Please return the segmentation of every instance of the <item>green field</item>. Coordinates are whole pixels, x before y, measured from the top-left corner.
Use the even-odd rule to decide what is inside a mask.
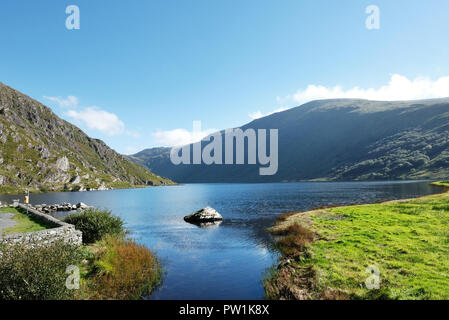
[[[266,282],[267,298],[283,298],[280,287],[296,286],[300,289],[302,283],[307,283],[307,297],[313,298],[374,299],[380,298],[391,299],[449,299],[449,192],[411,200],[386,202],[379,204],[348,206],[284,215],[272,229],[273,233],[290,235],[289,241],[281,239],[278,243],[281,251],[293,261],[289,267],[296,269],[292,278],[287,277],[278,271]],[[302,235],[285,232],[295,224],[303,226],[315,234],[315,239],[306,245],[299,254],[294,251],[295,244],[303,242],[295,240],[295,236],[299,239]],[[372,290],[366,288],[365,281],[370,275],[367,271],[368,266],[376,266],[380,272],[380,288]],[[303,270],[311,270],[308,281],[297,281],[296,277],[304,276]]]
[[[33,220],[25,214],[20,212],[14,208],[0,208],[0,215],[3,213],[13,213],[15,217],[11,218],[17,222],[15,226],[5,229],[1,232],[4,234],[23,233],[38,231],[48,229],[43,225],[38,222]]]

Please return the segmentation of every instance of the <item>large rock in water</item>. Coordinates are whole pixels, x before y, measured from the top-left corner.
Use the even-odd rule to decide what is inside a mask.
[[[222,221],[223,219],[221,215],[214,209],[208,206],[203,209],[197,211],[189,215],[184,217],[184,221],[191,223],[205,223],[209,222]]]

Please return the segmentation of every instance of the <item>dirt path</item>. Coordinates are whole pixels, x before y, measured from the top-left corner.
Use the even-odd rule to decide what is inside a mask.
[[[2,230],[15,226],[18,223],[12,219],[15,216],[13,215],[15,214],[11,213],[0,212],[0,235],[2,232]]]

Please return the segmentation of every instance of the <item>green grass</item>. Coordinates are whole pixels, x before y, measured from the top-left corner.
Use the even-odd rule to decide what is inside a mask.
[[[14,208],[0,208],[0,214],[5,213],[13,213],[15,216],[12,218],[18,223],[14,226],[9,228],[4,229],[2,232],[4,234],[25,233],[38,231],[47,229],[46,226],[32,219],[25,214],[20,212]]]
[[[317,235],[316,240],[307,246],[307,253],[295,262],[297,268],[312,266],[316,276],[315,283],[317,292],[336,291],[343,293],[345,297],[356,299],[371,299],[381,292],[383,298],[398,299],[449,299],[449,192],[411,200],[376,204],[341,207],[312,211],[289,216],[272,229],[278,231],[294,224],[299,224],[307,227]],[[369,275],[365,270],[373,264],[380,269],[380,290],[376,291],[368,290],[365,285],[365,281]]]
[[[437,182],[432,182],[431,185],[446,187],[449,187],[449,181],[435,181]]]

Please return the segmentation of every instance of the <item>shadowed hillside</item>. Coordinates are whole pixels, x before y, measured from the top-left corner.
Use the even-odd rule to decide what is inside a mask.
[[[168,148],[148,149],[131,156],[133,160],[145,165],[155,172],[180,182],[258,182],[312,180],[375,180],[398,179],[449,178],[449,99],[439,99],[416,101],[388,102],[346,99],[315,101],[253,121],[241,127],[244,130],[248,128],[279,129],[279,170],[275,176],[259,176],[259,165],[173,165],[170,161]]]

